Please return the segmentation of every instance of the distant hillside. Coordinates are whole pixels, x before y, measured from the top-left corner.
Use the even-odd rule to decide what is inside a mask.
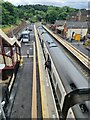
[[[2,25],[7,25],[14,24],[18,23],[21,19],[28,20],[31,22],[43,21],[45,22],[54,23],[55,20],[65,20],[67,15],[71,13],[71,12],[78,11],[77,9],[71,8],[66,6],[64,7],[56,7],[52,6],[40,5],[21,5],[17,6],[17,7],[8,2],[3,2],[2,5],[0,3],[0,8],[2,8],[2,17],[0,17],[0,22],[2,18]]]

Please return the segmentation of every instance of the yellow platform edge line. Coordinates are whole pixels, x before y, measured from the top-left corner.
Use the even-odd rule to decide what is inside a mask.
[[[41,71],[40,67],[41,68],[40,62],[41,62],[40,60],[40,56],[39,52],[40,54],[39,46],[39,42],[38,44],[39,39],[37,33],[37,31],[35,25],[34,26],[34,31],[36,42],[37,49],[38,57],[39,67],[40,81],[40,88],[41,96],[42,110],[42,118],[44,119],[45,118],[49,118],[48,111],[49,110],[45,110],[45,103],[42,92],[44,89],[42,85],[42,77],[41,73],[42,75]]]
[[[32,95],[32,118],[37,118],[37,92],[36,88],[37,90],[36,82],[37,78],[36,80],[36,56],[35,45],[35,41],[33,45],[34,47],[33,52],[34,56],[33,63],[33,82]]]

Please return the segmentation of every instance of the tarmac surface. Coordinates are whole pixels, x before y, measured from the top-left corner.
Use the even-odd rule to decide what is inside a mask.
[[[32,30],[30,34],[30,42],[28,43],[22,43],[21,52],[21,54],[23,58],[23,63],[21,67],[20,67],[18,72],[17,74],[16,81],[18,81],[18,87],[16,95],[12,109],[10,118],[31,118],[32,110],[32,88],[33,84],[32,86],[33,80],[33,56],[34,58],[33,53],[33,42],[35,41],[33,27],[34,27],[33,25],[29,27],[32,29]],[[38,95],[37,101],[39,106],[37,106],[37,108],[39,112],[37,113],[40,118],[41,116],[41,108],[40,103],[41,105],[40,101],[41,103],[40,98],[40,90],[39,90],[40,88],[39,83],[38,68],[37,69],[37,76],[38,80],[37,89],[37,97]],[[27,58],[27,50],[29,50],[29,58]]]
[[[33,73],[32,68],[33,65],[32,58],[24,58],[23,64],[22,68],[19,69],[18,75],[19,85],[18,89],[14,103],[12,111],[11,118],[31,118],[31,106],[32,102],[31,104],[32,100],[32,71]]]

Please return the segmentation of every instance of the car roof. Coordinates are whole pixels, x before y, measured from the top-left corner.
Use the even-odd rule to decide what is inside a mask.
[[[29,34],[31,32],[29,31],[25,30],[27,31],[23,31],[22,34]]]

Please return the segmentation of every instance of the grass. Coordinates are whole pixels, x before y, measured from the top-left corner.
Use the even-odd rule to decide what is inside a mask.
[[[17,26],[12,25],[14,26],[5,26],[1,28],[3,31],[3,32],[7,33],[11,30]]]
[[[22,22],[18,20],[16,24],[14,25],[6,25],[2,26],[1,24],[0,29],[2,29],[3,32],[7,33],[11,30],[17,27],[17,26]]]

